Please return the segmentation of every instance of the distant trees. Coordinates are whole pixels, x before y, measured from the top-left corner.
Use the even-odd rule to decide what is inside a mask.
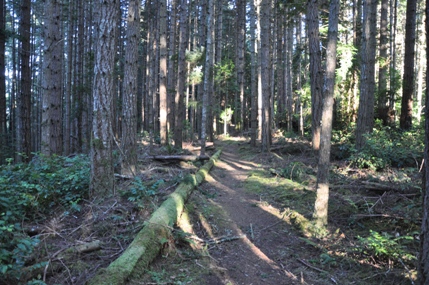
[[[120,158],[134,158],[128,147],[135,147],[138,135],[155,143],[181,148],[184,141],[192,139],[211,140],[224,131],[221,126],[222,112],[231,107],[232,116],[228,133],[250,135],[251,144],[266,151],[270,149],[272,130],[281,129],[290,134],[294,132],[311,139],[315,150],[319,150],[321,135],[323,78],[327,56],[327,41],[321,26],[327,26],[327,17],[318,0],[312,0],[305,6],[277,0],[227,1],[210,1],[159,0],[142,2],[140,21],[128,21],[127,12],[136,4],[132,1],[116,1],[115,59],[112,72],[111,109],[112,138],[117,139],[112,148],[124,152]],[[95,66],[98,51],[98,28],[94,19],[99,16],[98,2],[78,0],[74,1],[18,1],[5,0],[2,5],[4,17],[0,21],[0,55],[0,128],[3,157],[30,158],[33,152],[56,153],[89,153],[95,105],[99,104],[95,86],[98,82]],[[426,65],[421,63],[424,54],[414,55],[415,44],[408,40],[417,26],[403,23],[413,21],[423,8],[408,1],[407,16],[394,0],[382,0],[379,24],[377,26],[377,2],[356,0],[341,6],[338,23],[345,28],[338,31],[338,75],[334,108],[333,129],[343,128],[355,122],[356,147],[365,146],[365,135],[373,130],[375,117],[392,126],[399,123],[396,112],[401,109],[401,118],[406,115],[407,130],[412,124],[411,118],[420,114],[412,103],[416,95],[406,89],[415,85],[415,66],[419,67],[420,78],[426,73]],[[216,72],[228,62],[229,82],[216,79]],[[407,35],[406,47],[397,43]],[[61,12],[47,12],[53,5]],[[425,90],[423,82],[417,90]],[[376,40],[378,34],[380,40],[378,48]],[[45,9],[49,16],[42,14]]]

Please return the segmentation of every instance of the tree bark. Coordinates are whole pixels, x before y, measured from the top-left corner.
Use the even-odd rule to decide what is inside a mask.
[[[407,0],[406,16],[405,37],[405,47],[403,77],[402,91],[403,90],[401,105],[400,128],[404,130],[409,130],[412,126],[413,104],[413,97],[415,82],[415,68],[414,64],[415,60],[415,52],[416,30],[416,14],[417,0]]]
[[[164,145],[168,144],[167,112],[167,73],[167,13],[166,0],[160,0],[159,7],[159,16],[160,50],[160,67],[159,86],[160,108],[160,136],[161,144]]]
[[[423,176],[422,203],[422,221],[420,237],[420,250],[418,268],[418,284],[424,285],[429,284],[429,162],[429,112],[425,112],[425,139],[424,160],[425,160]],[[426,34],[429,34],[429,0],[425,1],[426,6],[425,10],[426,22],[425,24]],[[429,88],[426,88],[425,96],[426,95],[425,105],[429,107]],[[426,53],[429,54],[429,37],[426,37]],[[427,71],[425,80],[426,82],[426,86],[429,86],[429,74]],[[426,57],[426,65],[429,66],[429,57]]]
[[[328,40],[326,55],[326,71],[324,87],[324,93],[322,115],[322,123],[319,156],[317,178],[315,207],[313,217],[315,220],[317,227],[321,228],[327,225],[328,221],[329,181],[330,156],[331,144],[334,97],[335,81],[336,57],[338,26],[339,0],[330,0],[329,15]]]
[[[270,86],[270,74],[271,58],[270,54],[271,50],[270,46],[271,36],[270,22],[271,16],[271,0],[262,0],[260,4],[260,16],[261,28],[260,32],[261,46],[261,69],[262,97],[262,127],[261,148],[262,152],[268,152],[270,148],[271,133],[270,110],[270,101],[271,97]]]
[[[43,87],[42,111],[42,120],[41,127],[42,135],[41,150],[43,154],[48,155],[56,154],[61,155],[63,150],[62,129],[62,99],[63,95],[62,80],[62,52],[63,52],[61,28],[61,4],[56,0],[47,0],[45,3],[44,42],[43,78],[42,89]]]
[[[374,125],[375,79],[375,67],[376,45],[376,15],[377,1],[373,0],[364,1],[363,14],[363,30],[361,56],[361,70],[360,91],[358,115],[356,130],[356,148],[359,149],[363,147],[365,143],[365,134],[371,133]]]
[[[187,35],[188,17],[188,5],[187,0],[181,0],[179,10],[180,20],[179,43],[178,75],[176,91],[175,102],[175,126],[174,135],[175,147],[181,149],[183,141],[183,126],[185,115],[185,107],[184,103],[186,87],[186,51],[188,39]]]
[[[114,193],[114,177],[112,151],[112,119],[111,115],[113,92],[114,61],[116,52],[115,43],[116,27],[117,21],[116,0],[98,0],[96,8],[99,13],[96,26],[98,39],[94,70],[93,109],[93,117],[91,147],[91,169],[90,188],[91,194],[96,194],[100,195]]]
[[[381,0],[380,32],[380,36],[379,43],[380,41],[379,52],[380,61],[379,68],[378,93],[378,100],[377,109],[378,117],[382,120],[384,125],[388,125],[389,110],[388,97],[387,82],[388,60],[388,53],[387,55],[388,47],[388,6],[389,0]]]
[[[137,89],[138,80],[137,76],[138,72],[138,52],[140,33],[140,0],[130,0],[128,9],[127,28],[126,34],[127,42],[127,48],[125,52],[124,80],[124,93],[122,99],[122,136],[121,140],[122,154],[122,163],[121,170],[122,174],[127,175],[135,174],[137,159]]]
[[[245,93],[245,55],[246,33],[246,0],[237,0],[237,25],[238,29],[237,38],[236,68],[237,73],[238,95],[239,104],[237,104],[237,108],[235,112],[234,111],[236,128],[238,130],[243,130],[245,126],[243,125],[246,120],[245,99],[244,97]]]
[[[258,136],[258,91],[257,68],[257,62],[258,64],[257,55],[257,48],[256,31],[257,25],[256,9],[255,0],[250,0],[250,27],[251,25],[250,34],[250,50],[251,62],[250,66],[251,70],[250,86],[251,92],[250,98],[251,104],[250,118],[251,136],[251,145],[256,147],[256,143]]]
[[[213,40],[214,4],[214,0],[208,0],[208,9],[206,17],[207,24],[206,47],[206,53],[204,69],[203,95],[202,102],[202,107],[201,130],[201,150],[200,155],[203,156],[205,155],[205,150],[207,131],[207,123],[213,123],[208,121],[209,115],[209,102],[210,98],[209,93],[212,86],[213,74]]]
[[[21,85],[21,89],[18,102],[19,114],[17,142],[18,146],[17,152],[24,154],[23,160],[28,162],[31,158],[32,147],[31,142],[31,101],[31,74],[30,57],[31,45],[30,41],[31,33],[30,35],[31,17],[31,0],[23,0],[21,8],[20,36],[21,42],[20,51]]]
[[[308,39],[310,62],[311,107],[312,115],[312,144],[313,150],[319,150],[320,140],[320,135],[321,125],[320,127],[322,104],[322,82],[321,55],[319,33],[319,4],[318,0],[310,0],[307,4],[307,21]]]

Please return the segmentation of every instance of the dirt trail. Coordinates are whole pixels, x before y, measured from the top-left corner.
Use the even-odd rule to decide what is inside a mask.
[[[208,191],[218,193],[211,201],[216,205],[223,209],[228,223],[218,223],[225,226],[218,230],[218,234],[237,236],[245,235],[245,237],[231,242],[225,242],[212,247],[209,251],[211,256],[216,260],[221,273],[216,280],[209,281],[208,284],[277,284],[306,284],[303,276],[297,276],[291,272],[290,258],[295,260],[295,269],[301,266],[294,256],[295,250],[304,251],[306,246],[302,241],[292,234],[291,226],[279,218],[279,211],[266,203],[262,203],[257,195],[246,191],[244,182],[252,170],[258,169],[258,164],[243,159],[240,154],[238,145],[223,145],[223,150],[220,160],[212,170],[203,187]]]

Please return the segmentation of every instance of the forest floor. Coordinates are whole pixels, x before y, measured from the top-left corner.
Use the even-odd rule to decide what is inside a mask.
[[[207,284],[244,285],[272,284],[414,284],[416,277],[417,254],[419,246],[418,233],[421,221],[421,211],[418,168],[402,169],[387,169],[382,172],[356,169],[341,160],[333,160],[332,167],[328,231],[315,237],[306,232],[301,223],[311,219],[315,196],[317,158],[307,142],[298,141],[276,140],[271,153],[262,153],[250,146],[248,138],[229,138],[215,141],[215,149],[222,149],[222,154],[204,182],[193,191],[179,224],[159,256],[145,271],[143,277],[129,280],[128,284]],[[154,210],[175,187],[185,172],[195,172],[196,167],[192,163],[169,164],[144,161],[144,168],[140,173],[141,181],[163,181],[156,194],[144,203],[128,200],[120,195],[135,184],[127,180],[118,181],[118,194],[106,198],[102,204],[87,200],[78,212],[53,218],[43,225],[44,256],[49,255],[50,265],[41,274],[47,284],[83,284],[95,274],[96,270],[107,265],[121,254]],[[72,245],[94,241],[101,241],[101,250],[84,253],[68,252]]]

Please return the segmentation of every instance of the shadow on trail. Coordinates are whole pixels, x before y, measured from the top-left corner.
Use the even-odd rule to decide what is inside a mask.
[[[341,253],[327,252],[323,246],[302,237],[299,232],[292,224],[284,212],[272,206],[270,201],[265,200],[266,196],[249,192],[246,188],[246,180],[250,172],[262,168],[257,163],[241,159],[238,147],[224,146],[220,160],[211,171],[207,178],[207,182],[202,186],[207,193],[211,193],[215,197],[208,199],[210,206],[215,209],[210,222],[200,222],[205,225],[204,230],[206,237],[228,236],[243,237],[233,241],[216,244],[208,248],[210,254],[216,261],[218,269],[214,271],[216,275],[207,278],[208,285],[220,284],[337,284],[394,284],[411,284],[409,279],[396,273],[385,272],[381,273],[377,266],[372,266],[368,264],[360,264],[358,259],[341,256]],[[261,193],[267,192],[272,185],[252,180],[252,188],[260,188]],[[349,237],[345,237],[341,234],[331,234],[332,242],[343,242]],[[309,216],[312,210],[313,203],[306,205],[306,210],[299,208],[303,216]],[[294,200],[287,206],[294,210]]]

